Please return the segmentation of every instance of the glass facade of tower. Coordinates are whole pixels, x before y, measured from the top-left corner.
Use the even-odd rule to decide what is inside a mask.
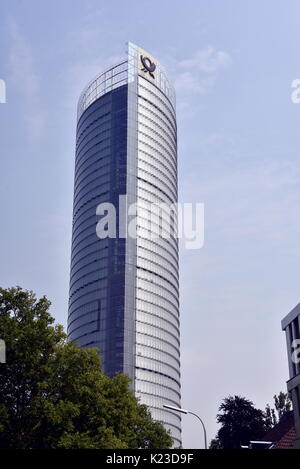
[[[150,214],[149,204],[164,204],[156,219],[151,218],[151,230],[167,230],[170,214],[168,207],[177,202],[177,143],[175,101],[174,91],[164,71],[158,62],[147,53],[133,44],[129,44],[127,59],[102,73],[87,86],[79,99],[77,133],[69,310],[68,328],[69,338],[84,347],[98,347],[103,359],[103,370],[111,376],[118,371],[126,372],[132,379],[132,387],[142,403],[148,405],[154,418],[170,429],[176,446],[181,445],[181,423],[180,414],[164,409],[163,404],[180,406],[180,362],[178,270],[178,244],[175,236],[151,236],[149,225]],[[99,239],[96,233],[96,226],[99,218],[96,214],[96,207],[103,202],[113,203],[119,220],[119,195],[126,195],[126,208],[136,203],[136,236]],[[171,220],[176,225],[176,213]]]

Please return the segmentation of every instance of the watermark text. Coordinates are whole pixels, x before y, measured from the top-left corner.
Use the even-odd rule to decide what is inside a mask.
[[[6,348],[5,341],[1,339],[0,340],[0,364],[2,363],[6,363]]]
[[[204,203],[175,203],[171,204],[163,203],[151,203],[144,200],[137,203],[128,204],[127,195],[120,195],[118,207],[108,202],[99,204],[96,209],[96,215],[101,216],[96,226],[96,232],[99,239],[112,238],[131,238],[135,239],[139,236],[150,240],[161,239],[169,239],[173,238],[183,240],[185,249],[199,249],[203,247],[204,243]]]
[[[4,80],[2,79],[0,79],[0,105],[2,102],[2,104],[6,103],[6,84]]]

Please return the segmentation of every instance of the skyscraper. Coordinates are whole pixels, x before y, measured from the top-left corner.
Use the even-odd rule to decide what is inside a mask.
[[[100,73],[84,90],[79,98],[76,149],[72,245],[68,326],[69,339],[77,342],[83,347],[98,347],[103,360],[103,370],[111,377],[118,371],[126,372],[132,378],[132,387],[137,397],[150,408],[153,418],[162,422],[171,431],[175,446],[181,445],[181,423],[180,414],[164,409],[163,404],[180,406],[180,359],[178,269],[178,244],[176,236],[150,236],[149,225],[149,204],[161,204],[167,208],[177,202],[177,134],[174,90],[161,65],[150,54],[129,42],[127,56],[124,60]],[[116,209],[117,236],[99,238],[96,231],[99,220],[98,206],[104,203],[113,204]],[[125,224],[124,215],[135,203],[137,208],[135,222],[136,236],[120,235],[121,224]],[[157,218],[152,219],[152,231],[159,227],[162,231],[168,216],[167,211],[162,210]],[[122,209],[119,203],[120,197],[125,201]],[[176,224],[176,214],[171,221]]]

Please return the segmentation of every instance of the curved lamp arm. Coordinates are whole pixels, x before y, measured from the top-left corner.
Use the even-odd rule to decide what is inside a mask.
[[[204,435],[205,449],[207,449],[207,435],[205,426],[203,421],[200,417],[200,416],[195,413],[188,410],[172,406],[167,405],[163,405],[164,408],[182,413],[186,414],[190,414],[194,416],[200,421],[203,428]]]

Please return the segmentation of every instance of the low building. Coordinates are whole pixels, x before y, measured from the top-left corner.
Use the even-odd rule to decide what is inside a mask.
[[[284,414],[276,425],[265,434],[261,440],[255,441],[250,441],[248,446],[242,446],[241,449],[255,449],[253,450],[262,449],[295,449],[296,431],[294,421],[294,416],[293,411],[289,411]]]
[[[293,414],[295,431],[294,448],[300,449],[300,302],[282,321],[282,328],[286,334],[289,369],[289,379],[287,383],[287,388],[293,403]]]
[[[294,416],[292,411],[286,413],[274,427],[264,436],[264,440],[270,442],[268,449],[293,449],[295,444],[296,436],[296,432],[294,422]]]

